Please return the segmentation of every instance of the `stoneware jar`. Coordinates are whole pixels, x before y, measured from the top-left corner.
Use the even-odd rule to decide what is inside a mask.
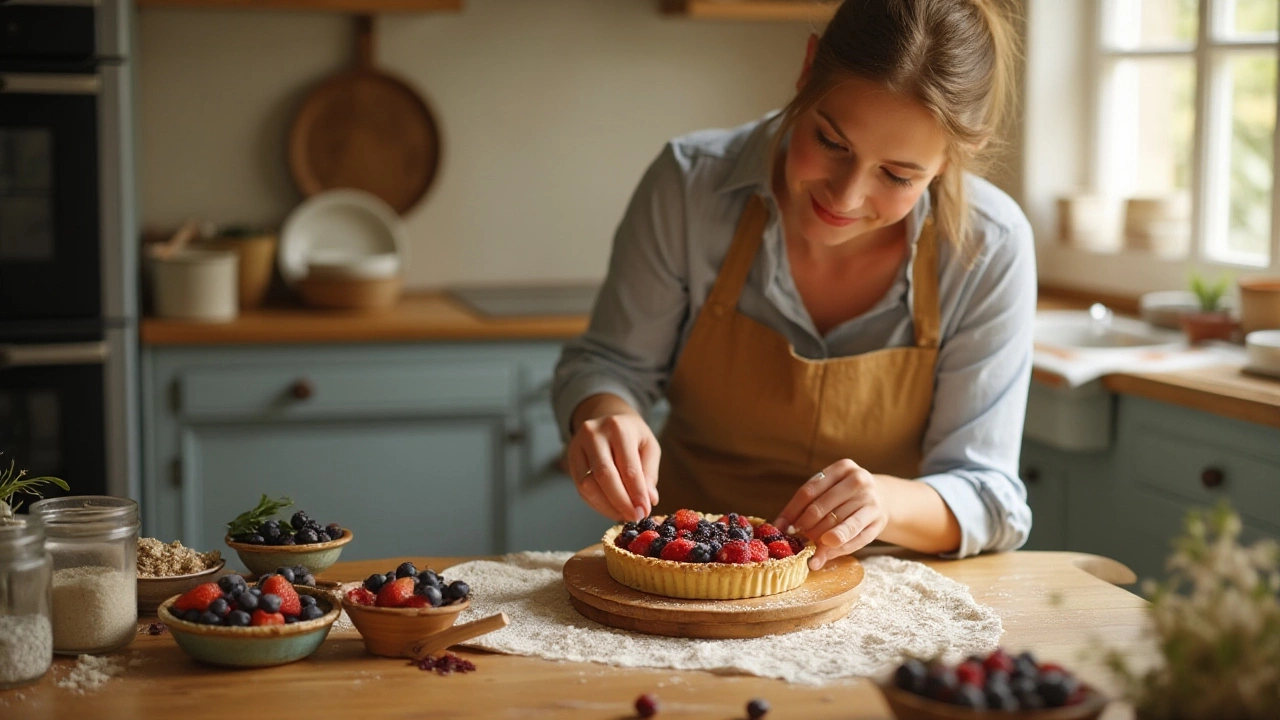
[[[31,505],[29,512],[44,524],[47,548],[52,558],[52,611],[53,651],[61,654],[104,653],[129,645],[136,633],[137,616],[136,591],[136,558],[139,523],[137,503],[130,499],[106,496],[71,496],[41,500]]]
[[[27,684],[40,679],[52,664],[53,640],[51,618],[51,558],[45,547],[45,538],[42,526],[38,519],[19,515],[12,518],[0,518],[0,690]]]

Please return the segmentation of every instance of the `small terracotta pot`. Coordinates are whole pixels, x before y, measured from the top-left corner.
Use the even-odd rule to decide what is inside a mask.
[[[1194,345],[1210,340],[1232,340],[1238,328],[1238,324],[1227,312],[1197,312],[1184,314],[1179,318],[1180,324],[1190,343]]]

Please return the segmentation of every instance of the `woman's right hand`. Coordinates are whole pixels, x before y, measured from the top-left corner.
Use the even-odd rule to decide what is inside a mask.
[[[660,450],[657,440],[647,423],[628,403],[613,395],[595,395],[584,400],[574,412],[573,424],[576,429],[566,450],[569,472],[580,495],[594,510],[614,520],[635,521],[648,516],[658,501],[657,480]]]

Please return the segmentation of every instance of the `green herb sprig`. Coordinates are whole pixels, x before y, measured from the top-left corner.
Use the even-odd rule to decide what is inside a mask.
[[[262,523],[270,519],[281,510],[292,505],[293,501],[288,496],[282,496],[277,500],[270,499],[267,495],[263,494],[256,507],[239,515],[233,520],[227,524],[228,532],[233,537],[243,534],[255,532]]]
[[[0,519],[10,517],[21,507],[21,502],[14,504],[14,496],[20,493],[34,496],[38,498],[43,497],[42,493],[38,488],[44,485],[52,484],[66,491],[70,490],[69,485],[63,480],[55,477],[45,476],[25,478],[26,470],[15,470],[15,464],[12,460],[7,469],[0,468]]]

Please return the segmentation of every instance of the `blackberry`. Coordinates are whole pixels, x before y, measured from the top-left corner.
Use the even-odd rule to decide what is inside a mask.
[[[303,529],[310,518],[306,512],[299,510],[292,515],[290,522],[290,524],[295,531]]]
[[[727,516],[727,523],[729,528],[739,527],[739,514],[730,512]]]
[[[746,541],[751,539],[751,532],[745,528],[735,526],[727,530],[727,538],[730,540],[737,540]]]
[[[718,555],[724,544],[713,540],[708,545],[711,555],[713,559]]]
[[[761,538],[762,542],[763,542],[767,545],[771,543],[776,541],[785,540],[785,536],[780,533]]]
[[[658,528],[659,535],[667,540],[671,540],[675,538],[677,534],[677,527],[673,524],[667,525],[665,523]]]
[[[637,522],[633,521],[629,521],[623,525],[623,532],[634,532],[638,535],[640,531]]]
[[[958,706],[972,708],[981,710],[986,708],[987,704],[985,695],[982,689],[970,684],[965,683],[956,687],[951,699],[951,703]]]
[[[277,544],[283,546],[292,546],[297,544],[293,533],[283,533],[282,534]]]
[[[990,709],[1000,711],[1016,711],[1020,709],[1021,705],[1007,684],[988,684],[984,691],[987,707]]]
[[[363,587],[372,593],[376,594],[385,583],[385,576],[378,573],[374,573],[367,578],[363,583]]]
[[[642,532],[650,530],[655,530],[659,525],[654,521],[652,517],[646,517],[638,522],[638,529]]]
[[[336,540],[341,538],[345,534],[343,529],[338,523],[331,523],[325,527],[325,531],[331,540]]]
[[[316,531],[310,528],[305,528],[296,533],[295,540],[299,544],[312,544],[320,542],[319,536]]]
[[[617,536],[615,543],[619,548],[627,548],[631,542],[635,540],[639,533],[635,530],[627,530]]]
[[[688,558],[688,562],[695,563],[705,563],[710,562],[714,557],[714,553],[712,553],[710,546],[704,543],[696,543],[690,551]]]
[[[259,526],[258,531],[264,538],[273,539],[278,539],[282,533],[278,520],[268,520]]]
[[[923,694],[925,681],[928,671],[924,663],[914,657],[904,661],[894,672],[894,684],[902,690],[916,694]]]
[[[1051,707],[1060,707],[1064,705],[1076,689],[1077,684],[1075,680],[1057,671],[1050,671],[1042,674],[1037,685],[1038,694],[1043,699],[1046,706]]]
[[[397,578],[408,577],[414,577],[418,576],[419,572],[414,564],[411,562],[406,561],[397,567],[395,573]]]
[[[267,543],[266,539],[262,536],[256,533],[248,536],[248,538],[244,541],[252,545],[266,545]]]
[[[646,554],[650,557],[660,557],[662,549],[668,544],[669,540],[661,536],[653,540]]]
[[[749,701],[746,707],[747,715],[750,720],[757,720],[767,714],[770,709],[769,703],[765,699],[756,698]]]

